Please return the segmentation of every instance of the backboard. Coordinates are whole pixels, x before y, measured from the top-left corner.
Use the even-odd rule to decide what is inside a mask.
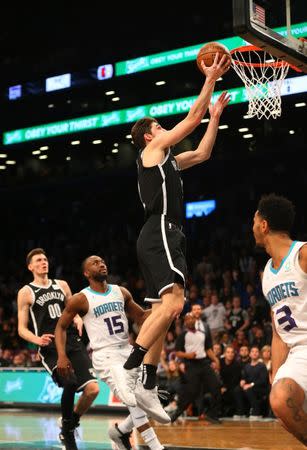
[[[297,67],[302,71],[307,73],[307,41],[295,37],[294,32],[290,33],[291,28],[291,24],[299,22],[302,27],[306,27],[306,36],[307,34],[307,10],[306,6],[299,11],[295,10],[299,3],[301,7],[305,2],[299,2],[296,0],[280,0],[277,2],[274,0],[233,0],[233,28],[235,33],[240,36],[248,42]],[[286,32],[278,33],[272,29],[278,27],[286,27]],[[305,11],[305,17],[302,16]],[[296,14],[294,19],[294,11]]]

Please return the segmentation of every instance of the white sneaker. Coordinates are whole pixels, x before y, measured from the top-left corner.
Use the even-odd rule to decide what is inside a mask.
[[[137,377],[138,377],[138,369],[127,370],[120,364],[110,366],[110,371],[113,379],[115,383],[116,387],[119,392],[120,400],[128,406],[134,407],[137,404],[134,392]]]
[[[158,390],[156,386],[154,389],[148,390],[150,389],[145,389],[141,381],[139,379],[136,385],[135,392],[135,396],[138,406],[143,410],[151,417],[160,423],[165,424],[171,422],[171,418],[169,416],[165,411],[162,406],[158,397]]]
[[[249,421],[260,421],[262,420],[262,416],[250,415],[249,417]]]
[[[116,445],[118,450],[128,450],[132,449],[130,442],[131,431],[130,433],[123,433],[119,430],[118,425],[116,422],[115,425],[111,426],[108,431],[108,434],[110,438]]]
[[[236,421],[242,420],[246,418],[246,416],[244,415],[233,415],[233,420]]]

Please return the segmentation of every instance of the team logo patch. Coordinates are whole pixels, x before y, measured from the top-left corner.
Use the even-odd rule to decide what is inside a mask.
[[[284,269],[287,273],[288,272],[291,270],[291,265],[289,260],[285,265]]]

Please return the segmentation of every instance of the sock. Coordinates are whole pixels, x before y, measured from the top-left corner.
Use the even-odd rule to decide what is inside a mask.
[[[163,450],[164,448],[162,444],[159,441],[152,427],[149,428],[140,433],[145,443],[149,446],[150,450]]]
[[[81,416],[77,413],[74,411],[72,415],[72,419],[74,424],[76,425],[74,426],[79,426],[80,418]]]
[[[127,360],[124,365],[124,369],[130,370],[137,367],[141,365],[142,362],[144,357],[148,350],[136,343],[135,343],[131,352]]]
[[[124,434],[129,433],[132,431],[133,427],[133,423],[130,413],[123,421],[118,424],[118,429]]]
[[[157,366],[149,364],[143,364],[142,377],[142,382],[144,386],[145,389],[150,389],[148,390],[154,389],[157,383],[156,382],[156,376]]]
[[[72,419],[72,413],[74,405],[75,390],[75,386],[71,385],[66,385],[68,386],[64,386],[64,387],[61,399],[61,405],[62,419],[63,421],[67,421]]]

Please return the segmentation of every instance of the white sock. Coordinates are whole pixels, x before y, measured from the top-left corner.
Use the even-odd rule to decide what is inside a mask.
[[[149,428],[140,433],[144,441],[149,447],[152,450],[163,450],[164,448],[162,444],[159,441],[152,427]]]
[[[131,432],[133,428],[133,423],[130,413],[126,418],[126,419],[121,422],[118,426],[119,429],[123,434]]]

